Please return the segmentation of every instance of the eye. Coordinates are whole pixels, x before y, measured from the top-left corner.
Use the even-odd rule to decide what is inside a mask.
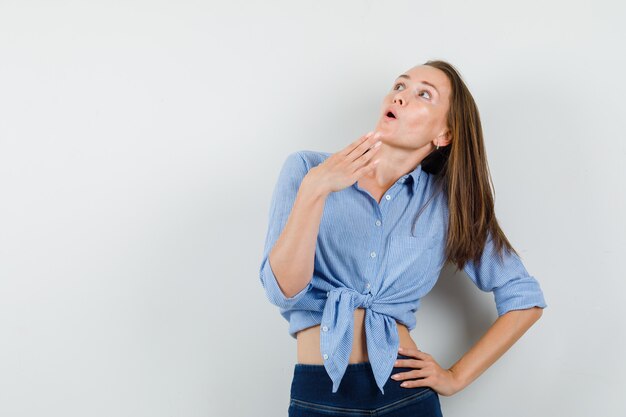
[[[424,92],[428,94],[428,98],[430,101],[431,97],[430,92],[429,92],[426,90],[421,90],[420,93],[423,92]]]
[[[427,98],[429,101],[432,97],[431,98],[431,93],[427,90],[420,90],[419,93],[426,93],[428,94]],[[405,87],[403,83],[396,83],[393,88],[393,90],[397,90],[398,88],[396,87],[400,86]]]

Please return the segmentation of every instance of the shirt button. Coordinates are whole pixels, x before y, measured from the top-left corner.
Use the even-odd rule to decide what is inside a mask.
[[[328,298],[330,294],[330,291],[327,291],[326,295],[327,295]]]
[[[324,332],[328,331],[328,327],[327,326],[323,326],[322,329]]]
[[[373,259],[374,258],[376,257],[376,253],[375,252],[371,252],[370,255]]]
[[[381,221],[379,220],[377,220],[375,224],[377,225],[375,226],[380,226],[381,225]]]
[[[391,196],[387,194],[385,197],[388,201],[389,200],[391,199]]]
[[[324,354],[323,357],[325,360],[328,359],[328,355],[326,354]]]

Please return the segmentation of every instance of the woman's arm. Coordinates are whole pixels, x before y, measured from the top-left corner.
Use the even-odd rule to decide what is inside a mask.
[[[533,307],[528,309],[512,310],[499,317],[479,340],[453,365],[449,369],[452,373],[457,384],[457,392],[469,385],[509,349],[542,315],[543,309],[539,307]]]
[[[314,256],[319,225],[325,202],[325,195],[316,185],[310,184],[310,170],[300,152],[293,152],[285,159],[274,188],[269,211],[268,226],[259,274],[260,280],[270,301],[284,310],[289,309],[303,298],[312,286],[311,282],[314,266]]]
[[[353,184],[366,173],[373,170],[375,166],[373,158],[379,148],[374,142],[379,137],[370,133],[353,142],[343,149],[331,155],[318,165],[308,169],[304,160],[298,151],[290,154],[284,163],[274,190],[270,210],[269,226],[260,271],[260,278],[270,299],[273,303],[286,310],[299,301],[311,287],[311,282],[314,270],[315,250],[326,199],[330,193],[341,190]]]
[[[401,367],[412,367],[417,369],[412,371],[396,373],[391,377],[398,381],[406,381],[401,385],[406,388],[429,386],[442,395],[449,396],[465,388],[507,351],[542,315],[542,307],[533,307],[528,309],[512,310],[500,316],[471,349],[467,352],[449,369],[442,368],[429,353],[413,349],[401,349],[399,353],[416,359],[399,359],[394,366]]]
[[[285,227],[270,252],[268,260],[281,290],[288,298],[297,294],[305,288],[310,281],[313,274],[316,243],[326,198],[328,193],[315,184],[308,181],[308,177],[305,177],[297,192],[293,207],[288,217]]]

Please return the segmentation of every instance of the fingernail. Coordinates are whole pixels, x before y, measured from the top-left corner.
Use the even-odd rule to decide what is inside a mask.
[[[365,136],[369,137],[375,132],[373,131],[371,131]]]
[[[400,347],[399,346],[398,351],[402,351],[403,349],[404,348]]]
[[[373,136],[376,138],[380,137],[381,136],[381,132],[375,132],[377,133]]]
[[[374,145],[373,147],[377,147],[381,145],[381,141],[377,141]]]

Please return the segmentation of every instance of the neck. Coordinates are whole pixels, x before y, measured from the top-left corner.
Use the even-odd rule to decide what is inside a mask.
[[[391,147],[382,143],[378,154],[373,158],[381,160],[373,170],[362,177],[368,182],[380,188],[384,188],[395,182],[402,176],[412,171],[429,153],[428,145],[411,151],[399,148]]]

